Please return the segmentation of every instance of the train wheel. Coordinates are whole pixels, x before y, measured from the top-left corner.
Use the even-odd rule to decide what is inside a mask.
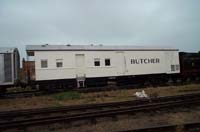
[[[181,78],[177,78],[176,81],[176,85],[182,85],[182,79]]]
[[[7,90],[6,88],[0,88],[0,95],[4,94],[8,91]]]
[[[200,83],[200,77],[197,76],[195,79],[196,84],[197,83]]]
[[[189,84],[191,83],[191,78],[189,76],[186,80],[186,83]]]
[[[169,86],[173,85],[173,79],[171,78],[169,78],[167,82],[167,83]]]
[[[144,87],[153,87],[152,83],[150,81],[146,81],[145,83],[144,81]]]

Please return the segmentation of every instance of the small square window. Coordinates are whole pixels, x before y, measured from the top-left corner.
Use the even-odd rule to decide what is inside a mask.
[[[178,64],[177,66],[176,64],[176,71],[178,71],[180,69]]]
[[[63,67],[63,60],[61,59],[56,59],[56,67]]]
[[[41,68],[47,68],[48,67],[48,63],[47,60],[41,60]]]
[[[105,60],[105,66],[110,66],[110,59],[108,58],[106,59]]]
[[[100,66],[100,58],[95,58],[94,61],[94,66]]]
[[[175,65],[171,65],[171,71],[175,71]]]

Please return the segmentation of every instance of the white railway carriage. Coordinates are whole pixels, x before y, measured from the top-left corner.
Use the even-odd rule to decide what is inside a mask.
[[[81,87],[88,86],[102,82],[107,84],[110,80],[115,79],[120,82],[119,80],[128,80],[133,83],[141,79],[148,80],[144,77],[152,78],[152,76],[157,76],[159,79],[162,76],[167,76],[181,72],[180,71],[179,60],[179,56],[178,49],[170,48],[156,47],[122,46],[114,46],[92,45],[26,45],[27,56],[34,56],[35,66],[35,76],[36,82],[45,82],[54,81],[54,82],[62,80],[62,84],[70,80],[75,80],[77,87]]]

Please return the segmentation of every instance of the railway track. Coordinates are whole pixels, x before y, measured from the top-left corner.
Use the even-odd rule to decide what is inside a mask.
[[[55,89],[52,91],[38,91],[40,90],[34,91],[35,90],[31,91],[26,91],[16,92],[12,92],[0,93],[0,99],[4,99],[19,98],[23,98],[35,96],[47,95],[67,91],[73,91],[83,93],[101,92],[104,91],[110,91],[122,89],[132,89],[136,87],[133,85],[125,85],[123,86],[116,86],[108,87],[110,86],[94,87],[85,88],[71,89],[68,90],[64,89]]]
[[[118,132],[178,132],[176,131],[180,132],[178,131],[185,132],[199,132],[200,130],[200,122],[191,122],[189,123],[180,124],[174,125],[166,125],[156,126],[143,128],[135,129],[125,130],[119,131],[115,131]]]
[[[30,91],[14,92],[0,93],[0,99],[4,99],[19,98],[25,98],[34,96],[38,96],[54,94],[56,93],[63,92],[65,91],[66,93],[66,90],[67,89],[55,89],[52,91],[38,91],[40,90],[34,91]],[[67,90],[67,91],[73,91],[83,93],[89,93],[98,92],[109,91],[113,91],[122,89],[126,89],[145,88],[149,86],[140,85],[136,85],[130,84],[128,85],[114,86],[110,86],[94,87],[85,88],[71,89]],[[176,84],[176,86],[182,86],[186,84],[183,83],[181,84]],[[166,86],[170,86],[168,85],[162,85],[160,86],[158,87]],[[194,84],[199,84],[199,82],[194,82]]]
[[[40,91],[23,91],[21,92],[14,92],[4,93],[0,95],[0,99],[5,99],[20,98],[25,98],[35,96],[40,96],[46,94],[44,92]]]
[[[16,92],[12,92],[0,93],[0,99],[5,99],[20,98],[24,98],[36,96],[47,95],[63,92],[65,91],[65,92],[67,91],[63,89],[64,90],[58,89],[60,90],[48,91],[26,91]],[[107,87],[94,87],[88,88],[74,89],[66,90],[68,91],[73,91],[82,93],[86,93],[99,92],[106,91],[119,90],[120,88],[123,89],[131,89],[131,86],[117,87],[109,87],[105,86]],[[132,88],[133,90],[133,85]]]
[[[170,96],[157,98],[147,99],[141,99],[129,101],[117,102],[108,103],[92,104],[77,105],[71,106],[54,107],[45,108],[35,109],[17,110],[12,111],[8,111],[0,112],[0,122],[2,122],[4,120],[12,120],[18,117],[22,118],[22,117],[38,115],[48,115],[54,113],[65,113],[85,111],[95,110],[108,109],[116,108],[133,106],[142,105],[153,103],[165,102],[170,101],[174,101],[190,99],[196,99],[200,98],[200,93],[195,93],[197,94],[191,94],[174,96]]]
[[[99,104],[89,105],[85,105],[69,107],[53,108],[47,108],[41,109],[27,110],[17,111],[1,112],[0,115],[0,130],[13,129],[20,128],[24,128],[36,126],[52,124],[52,123],[67,122],[73,122],[83,120],[89,121],[95,123],[97,118],[109,117],[113,118],[117,118],[118,115],[127,114],[133,114],[137,112],[142,112],[155,110],[162,109],[166,109],[174,107],[183,106],[189,106],[193,104],[200,104],[200,94],[191,94],[187,95],[167,97],[164,97],[156,99],[152,99],[151,101],[147,100],[142,100],[130,101],[114,103]],[[51,116],[52,112],[53,114],[58,113],[62,114],[61,115],[57,115]],[[33,118],[36,114],[37,118]],[[43,115],[48,115],[46,116]],[[26,117],[24,118],[21,117]]]

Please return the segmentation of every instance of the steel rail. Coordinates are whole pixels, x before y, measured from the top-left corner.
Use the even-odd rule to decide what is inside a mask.
[[[139,88],[147,88],[144,86],[140,86],[132,84],[128,85],[116,86],[106,86],[94,87],[82,88],[76,89],[78,88],[72,89],[67,90],[70,91],[74,91],[82,93],[88,93],[97,92],[108,91],[124,89],[135,89],[136,87]],[[49,92],[39,91],[38,92],[32,91],[16,92],[7,93],[1,94],[0,92],[0,99],[18,98],[24,97],[28,97],[44,95],[52,94],[62,92],[60,91],[64,92],[64,89],[60,89],[53,91]],[[168,85],[161,85],[161,87],[164,86],[170,86]],[[180,84],[183,85],[185,84]],[[179,85],[178,83],[177,85]],[[175,84],[174,86],[176,86]]]
[[[20,92],[13,92],[5,93],[1,94],[0,92],[0,99],[6,99],[19,98],[23,98],[30,97],[34,96],[45,95],[45,93],[41,91],[24,91]]]

